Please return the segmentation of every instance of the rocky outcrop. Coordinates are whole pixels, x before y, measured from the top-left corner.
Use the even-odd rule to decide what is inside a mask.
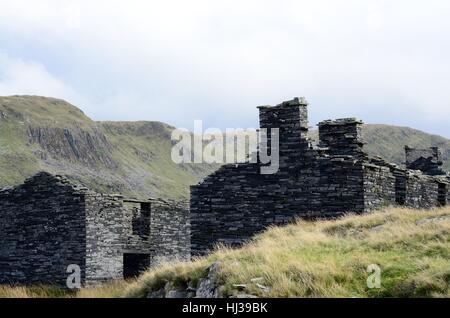
[[[148,292],[147,298],[222,298],[223,296],[221,290],[222,289],[220,284],[219,275],[220,263],[216,262],[211,265],[207,270],[207,276],[199,280],[195,287],[193,287],[194,283],[192,281],[188,283],[186,288],[180,288],[175,287],[168,281],[163,288],[156,290]]]
[[[164,287],[159,289],[150,291],[147,295],[147,298],[257,298],[259,297],[249,293],[251,291],[251,287],[255,287],[261,290],[261,292],[266,293],[270,292],[271,288],[263,285],[263,277],[256,277],[252,279],[246,284],[234,284],[232,287],[233,292],[227,292],[223,281],[220,277],[220,272],[221,262],[215,262],[206,269],[207,275],[196,282],[190,281],[187,283],[187,287],[175,287],[170,281],[166,283]]]
[[[218,273],[220,267],[220,263],[217,262],[212,264],[209,268],[207,277],[200,280],[198,288],[196,291],[196,298],[220,298],[219,286]]]
[[[117,166],[112,157],[112,146],[107,139],[105,135],[95,128],[90,131],[76,128],[42,127],[37,127],[29,126],[27,132],[28,136],[28,140],[31,145],[36,144],[49,155],[55,159],[62,159],[87,165],[93,167],[100,165],[109,168],[116,168]]]

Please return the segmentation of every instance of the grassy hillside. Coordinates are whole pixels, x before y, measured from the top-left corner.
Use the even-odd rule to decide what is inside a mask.
[[[239,294],[253,295],[261,297],[427,297],[450,297],[450,208],[431,211],[423,211],[400,209],[391,209],[361,216],[348,216],[338,220],[313,222],[299,221],[295,224],[283,227],[274,227],[262,234],[255,237],[253,241],[240,249],[233,249],[220,248],[209,257],[186,263],[170,264],[157,270],[148,272],[137,281],[131,284],[126,293],[127,297],[144,297],[151,291],[157,290],[169,283],[173,289],[185,289],[188,285],[196,286],[200,278],[206,276],[206,270],[213,262],[219,265],[218,279],[222,296],[235,296]],[[377,264],[381,269],[381,288],[369,289],[366,282],[368,277],[367,268],[370,264]]]
[[[283,227],[274,227],[259,235],[246,245],[238,249],[219,248],[209,256],[189,262],[171,263],[144,274],[136,280],[114,282],[102,287],[84,289],[74,294],[68,294],[55,289],[39,287],[30,288],[14,287],[0,287],[0,297],[146,297],[149,293],[163,289],[183,291],[188,287],[197,288],[201,280],[206,277],[211,264],[216,264],[218,271],[216,275],[218,289],[223,297],[239,296],[278,297],[450,297],[450,207],[428,211],[389,208],[383,211],[357,216],[348,216],[335,220],[310,222],[302,221]],[[375,263],[381,270],[381,288],[368,289],[367,282],[368,276],[367,267]]]
[[[27,177],[41,170],[67,175],[71,179],[100,192],[121,193],[135,197],[145,198],[150,197],[187,198],[189,185],[194,184],[201,178],[215,170],[214,166],[202,164],[198,165],[178,165],[173,163],[170,157],[172,142],[170,137],[173,127],[159,122],[94,122],[79,109],[62,100],[33,96],[0,97],[0,187],[19,184]]]

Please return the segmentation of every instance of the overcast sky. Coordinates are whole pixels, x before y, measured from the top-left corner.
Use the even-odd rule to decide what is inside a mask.
[[[296,96],[305,96],[310,103],[310,125],[328,118],[357,117],[368,123],[382,123],[407,126],[450,137],[450,1],[410,1],[336,1],[262,1],[210,1],[132,1],[100,1],[0,0],[0,95],[33,94],[63,98],[79,107],[94,120],[160,120],[176,126],[192,129],[194,119],[203,119],[208,127],[256,127],[258,123],[257,105],[275,104]]]

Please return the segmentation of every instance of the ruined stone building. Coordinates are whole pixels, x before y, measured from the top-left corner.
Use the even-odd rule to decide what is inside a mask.
[[[351,118],[324,121],[319,124],[319,143],[314,147],[308,136],[308,104],[302,97],[274,106],[259,106],[260,128],[279,128],[279,170],[274,174],[260,174],[261,162],[225,165],[205,179],[199,184],[191,187],[190,213],[191,217],[191,253],[196,254],[203,254],[216,244],[238,245],[270,225],[284,224],[299,217],[308,218],[336,217],[348,212],[361,213],[390,205],[402,205],[415,208],[429,208],[447,204],[450,200],[448,188],[450,179],[441,168],[442,162],[438,148],[422,150],[406,148],[406,169],[384,161],[380,158],[370,158],[364,150],[360,131],[361,121]]]
[[[308,135],[308,104],[302,97],[274,106],[260,106],[260,127],[270,129],[279,128],[279,140],[279,170],[273,174],[261,174],[262,162],[224,165],[197,185],[191,187],[190,207],[180,202],[151,199],[144,201],[126,199],[119,195],[99,194],[71,183],[66,178],[45,173],[40,173],[28,179],[20,186],[0,190],[0,284],[53,284],[65,286],[68,275],[67,270],[70,265],[79,265],[82,285],[113,279],[133,277],[147,267],[172,259],[189,259],[191,254],[204,254],[216,244],[239,245],[271,225],[285,224],[299,217],[311,219],[337,217],[349,212],[360,213],[391,205],[398,205],[416,208],[432,208],[450,203],[450,177],[442,169],[442,158],[438,148],[420,149],[406,148],[406,163],[405,168],[387,162],[378,157],[370,158],[364,150],[360,130],[362,122],[353,118],[322,121],[319,125],[319,142],[314,146]],[[272,137],[268,134],[269,145]]]
[[[100,194],[70,183],[66,178],[45,173],[40,173],[24,181],[24,185],[0,191],[0,284],[53,284],[65,286],[68,275],[67,271],[68,265],[79,265],[82,285],[108,280],[132,277],[151,265],[175,258],[190,259],[189,213],[186,204],[154,199],[146,201],[126,200],[122,196]]]

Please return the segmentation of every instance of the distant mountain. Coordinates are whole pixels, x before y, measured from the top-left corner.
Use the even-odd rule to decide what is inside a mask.
[[[81,110],[62,100],[52,98],[33,96],[0,97],[0,187],[19,184],[27,177],[41,170],[67,175],[71,179],[99,192],[120,193],[139,198],[153,197],[188,198],[189,185],[196,183],[202,178],[215,170],[218,165],[196,164],[188,164],[178,165],[172,162],[170,155],[173,143],[170,138],[173,127],[160,122],[145,121],[131,122],[96,122],[87,117]],[[446,170],[450,170],[450,140],[409,128],[381,125],[364,125],[363,136],[368,143],[366,147],[370,154],[379,155],[393,162],[404,163],[404,144],[419,147],[439,146],[443,150]]]

